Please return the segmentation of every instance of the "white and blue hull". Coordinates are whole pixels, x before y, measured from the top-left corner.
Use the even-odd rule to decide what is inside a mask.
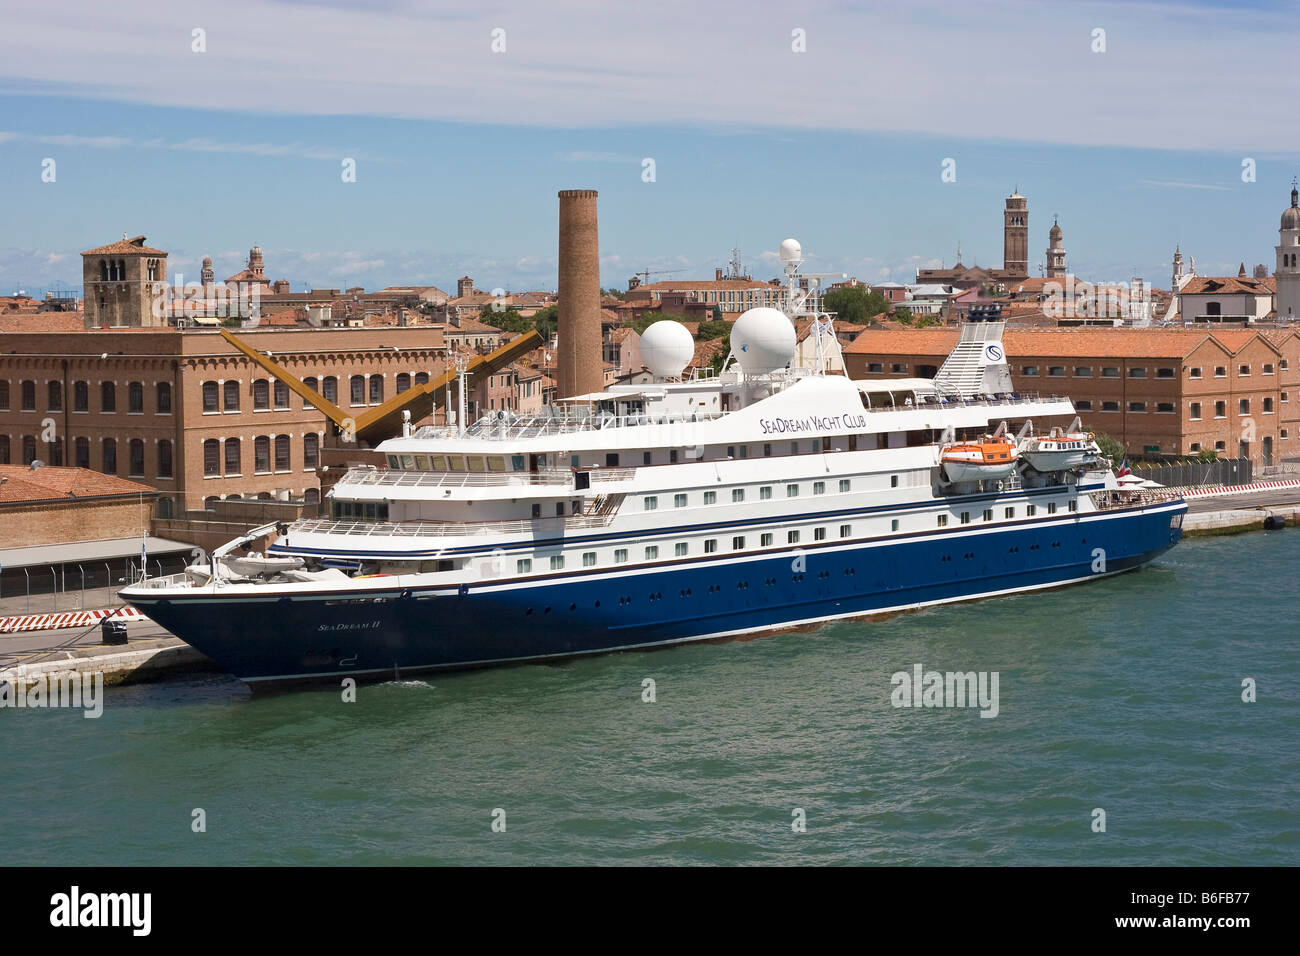
[[[131,598],[142,611],[244,680],[252,682],[290,681],[474,667],[661,646],[761,632],[844,618],[882,615],[926,606],[1073,584],[1137,568],[1178,542],[1185,503],[1175,500],[1149,506],[1028,518],[991,527],[966,526],[858,541],[829,541],[728,556],[702,556],[670,562],[447,586],[409,586],[403,578],[362,592],[353,587],[295,595],[248,596],[206,591]]]

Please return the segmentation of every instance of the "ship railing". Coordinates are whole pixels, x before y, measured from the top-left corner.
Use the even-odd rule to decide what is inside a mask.
[[[386,486],[450,488],[460,487],[561,486],[574,485],[574,473],[572,469],[551,469],[535,472],[466,473],[454,472],[428,472],[363,467],[352,467],[338,481],[338,485]],[[634,478],[636,468],[595,468],[588,471],[592,483],[615,482]]]
[[[687,414],[582,415],[557,411],[555,414],[507,418],[483,418],[470,425],[463,434],[454,429],[438,426],[424,426],[416,430],[413,437],[421,439],[446,439],[469,438],[497,441],[512,441],[554,435],[596,431],[613,428],[642,426],[687,424],[712,420],[722,417],[723,412],[694,412]]]
[[[1151,507],[1183,500],[1181,495],[1175,492],[1164,490],[1153,490],[1122,489],[1093,492],[1089,493],[1096,510],[1103,511],[1125,509],[1136,507]]]
[[[287,533],[320,533],[367,537],[462,537],[490,534],[520,534],[538,530],[553,532],[560,529],[564,531],[609,527],[616,515],[611,513],[603,515],[577,515],[565,517],[474,522],[439,522],[435,521],[385,522],[322,518],[301,520],[291,524]]]

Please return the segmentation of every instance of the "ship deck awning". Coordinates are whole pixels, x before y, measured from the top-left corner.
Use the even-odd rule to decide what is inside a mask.
[[[0,569],[68,564],[93,563],[128,558],[139,559],[143,536],[0,549]],[[192,551],[195,544],[150,536],[147,540],[147,556]]]

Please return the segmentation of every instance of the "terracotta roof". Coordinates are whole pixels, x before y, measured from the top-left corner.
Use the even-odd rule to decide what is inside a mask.
[[[773,289],[782,287],[763,280],[724,279],[720,280],[695,280],[661,281],[639,285],[629,292],[633,294],[644,290],[653,291],[732,290]]]
[[[699,368],[709,366],[717,356],[725,351],[722,338],[696,343],[693,357],[688,367]]]
[[[458,325],[448,325],[445,329],[445,334],[454,335],[458,332],[463,334],[478,333],[500,333],[501,330],[476,319],[466,317],[460,319]]]
[[[167,252],[149,247],[144,245],[145,238],[144,234],[130,239],[125,238],[107,245],[88,250],[81,255],[140,254],[138,255],[151,255],[163,257],[168,256]]]
[[[610,342],[615,343],[620,343],[627,340],[636,334],[634,329],[627,327],[620,327],[612,330],[610,334]]]
[[[1213,294],[1253,294],[1257,295],[1270,294],[1275,290],[1268,280],[1237,276],[1221,277],[1208,277],[1196,276],[1189,280],[1179,292],[1184,295]]]
[[[0,476],[9,480],[0,483],[0,503],[22,503],[44,501],[61,501],[130,494],[157,495],[156,489],[139,483],[82,468],[46,466],[33,471],[29,466],[0,465]]]
[[[1253,330],[1220,330],[1216,331],[1082,327],[1067,329],[1007,329],[1002,337],[1006,352],[1010,358],[1051,356],[1072,357],[1112,356],[1118,358],[1172,358],[1186,356],[1207,339],[1214,339],[1225,351],[1236,353],[1256,334]],[[850,354],[907,354],[948,355],[960,337],[957,329],[891,330],[868,330],[862,332],[844,351]]]
[[[0,332],[52,332],[85,331],[83,312],[46,312],[44,313],[20,313],[0,314]]]

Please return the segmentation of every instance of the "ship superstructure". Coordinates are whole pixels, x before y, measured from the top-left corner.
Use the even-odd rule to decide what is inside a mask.
[[[567,398],[531,417],[497,413],[468,425],[411,428],[379,445],[387,466],[352,468],[332,487],[325,517],[255,529],[179,575],[143,581],[122,592],[132,604],[249,682],[485,665],[700,640],[1072,583],[1137,567],[1177,542],[1185,506],[1177,496],[1121,490],[1065,398],[1013,392],[996,316],[977,316],[935,379],[852,380],[843,374],[831,317],[798,281],[799,245],[788,239],[781,249],[791,287],[789,311],[751,309],[733,325],[731,354],[721,374],[682,376],[694,345],[685,327],[666,319],[647,328],[644,339],[645,381]],[[812,361],[799,362],[795,322],[808,322]],[[1072,421],[1070,428],[1035,437],[1033,421]]]

